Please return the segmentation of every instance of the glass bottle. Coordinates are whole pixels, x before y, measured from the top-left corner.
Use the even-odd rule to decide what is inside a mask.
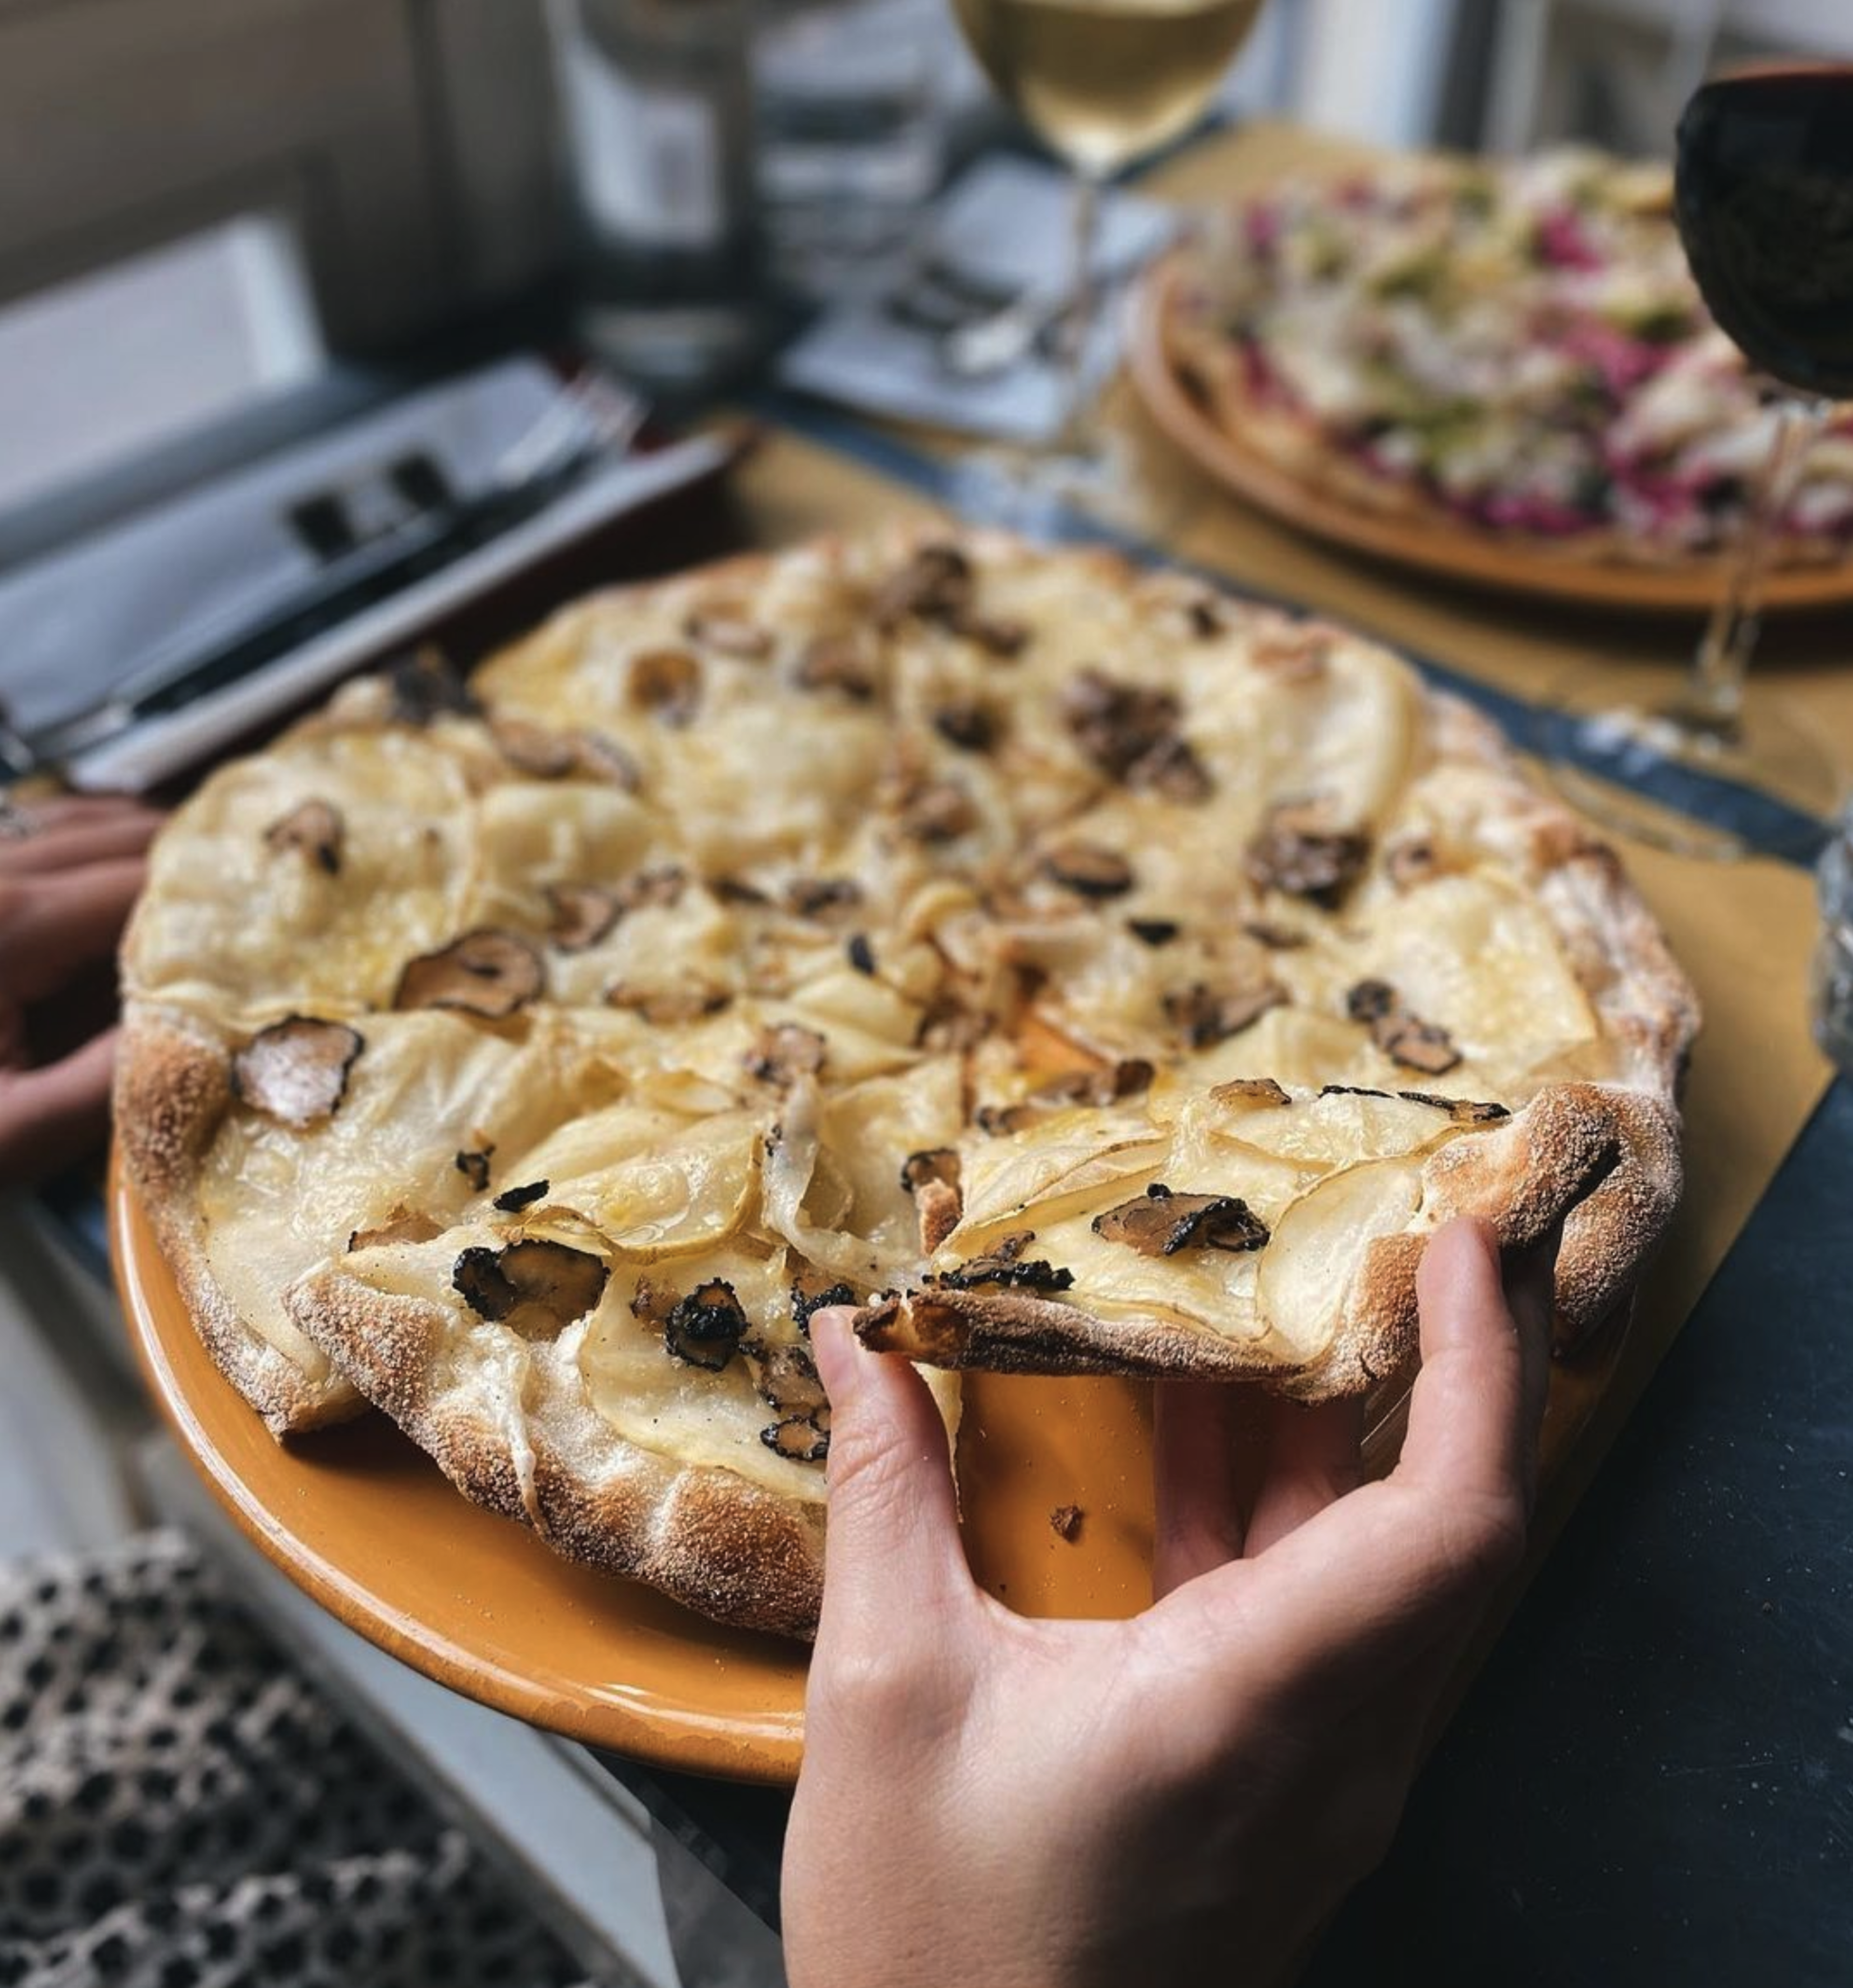
[[[548,0],[573,230],[578,327],[588,342],[634,381],[661,390],[702,392],[751,360],[761,334],[761,244],[756,174],[750,0]]]

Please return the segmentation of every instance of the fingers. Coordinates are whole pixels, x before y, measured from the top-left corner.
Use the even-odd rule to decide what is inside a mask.
[[[1248,1523],[1246,1550],[1250,1557],[1259,1555],[1358,1486],[1361,1478],[1364,1400],[1359,1397],[1308,1406],[1277,1398],[1270,1400],[1267,1462]]]
[[[1422,1363],[1411,1398],[1409,1424],[1395,1481],[1452,1496],[1503,1500],[1519,1496],[1527,1512],[1547,1375],[1550,1311],[1547,1282],[1540,1305],[1536,1253],[1517,1266],[1514,1278],[1525,1316],[1517,1320],[1506,1298],[1496,1243],[1485,1225],[1462,1220],[1449,1223],[1429,1243],[1418,1272]],[[1555,1259],[1554,1241],[1544,1269]]]
[[[1522,1335],[1503,1293],[1496,1247],[1483,1225],[1457,1221],[1430,1241],[1418,1276],[1422,1357],[1401,1462],[1391,1478],[1327,1504],[1257,1553],[1253,1521],[1247,1559],[1172,1598],[1213,1618],[1205,1633],[1239,1641],[1256,1687],[1308,1706],[1360,1699],[1380,1684],[1388,1668],[1426,1665],[1425,1676],[1439,1678],[1462,1645],[1493,1591],[1522,1554],[1541,1391],[1525,1341],[1547,1334],[1528,1267],[1518,1273],[1528,1312]],[[1337,1446],[1334,1431],[1321,1427],[1307,1438],[1307,1466],[1287,1472],[1283,1513],[1317,1492],[1317,1471],[1331,1467]]]
[[[847,1307],[829,1307],[811,1319],[812,1346],[831,1408],[828,1523],[820,1646],[874,1627],[884,1640],[903,1639],[909,1627],[976,1596],[960,1540],[951,1453],[945,1426],[925,1381],[906,1361],[866,1351],[854,1337]]]
[[[114,1031],[93,1040],[62,1061],[30,1070],[0,1072],[0,1187],[10,1187],[49,1177],[102,1146],[106,1134],[116,1036]]]
[[[0,840],[0,876],[46,874],[143,853],[163,820],[159,813],[126,801],[73,799],[46,803],[20,810],[32,832],[24,837]]]
[[[1254,1438],[1256,1414],[1246,1390],[1213,1381],[1161,1381],[1154,1388],[1153,1461],[1155,1517],[1153,1594],[1158,1600],[1203,1573],[1239,1557],[1244,1547],[1246,1512],[1253,1493],[1260,1445]]]
[[[117,941],[142,884],[145,867],[140,857],[121,857],[52,876],[23,877],[6,884],[0,896],[0,973],[7,993],[16,1001],[29,1004],[56,992],[78,968],[108,958]]]

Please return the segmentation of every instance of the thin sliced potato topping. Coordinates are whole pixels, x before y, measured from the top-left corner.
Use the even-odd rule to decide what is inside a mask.
[[[1262,1320],[1297,1359],[1311,1359],[1328,1343],[1374,1241],[1404,1231],[1419,1210],[1422,1196],[1420,1168],[1409,1160],[1385,1160],[1329,1175],[1285,1210],[1260,1260],[1255,1296]]]

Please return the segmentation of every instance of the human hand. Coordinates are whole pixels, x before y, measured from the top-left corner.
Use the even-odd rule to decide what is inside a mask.
[[[1233,1441],[1246,1391],[1212,1384],[1165,1384],[1156,1391],[1155,1605],[1128,1621],[1034,1621],[1016,1616],[975,1586],[963,1556],[945,1432],[925,1386],[907,1364],[860,1347],[842,1310],[817,1314],[813,1346],[834,1408],[825,1591],[806,1699],[806,1747],[786,1841],[783,1914],[792,1988],[1012,1988],[1270,1982],[1280,1978],[1331,1908],[1384,1854],[1401,1813],[1429,1715],[1492,1592],[1523,1553],[1548,1373],[1550,1248],[1502,1272],[1490,1231],[1462,1220],[1432,1239],[1418,1276],[1422,1358],[1400,1462],[1388,1479],[1359,1486],[1359,1405],[1263,1404],[1260,1444]]]
[[[142,883],[144,850],[161,817],[126,798],[59,796],[0,811],[0,1188],[48,1177],[100,1142],[106,1128],[114,1040],[115,945]]]

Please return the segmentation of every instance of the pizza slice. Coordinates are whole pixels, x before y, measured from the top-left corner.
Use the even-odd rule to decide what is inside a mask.
[[[320,715],[207,783],[163,836],[128,945],[118,1121],[122,1157],[215,1357],[279,1435],[378,1405],[473,1496],[577,1557],[646,1579],[723,1621],[802,1633],[816,1611],[828,1420],[806,1341],[817,1303],[853,1303],[865,1341],[938,1368],[1243,1377],[1308,1400],[1365,1390],[1413,1357],[1415,1266],[1425,1236],[1454,1212],[1481,1214],[1514,1244],[1564,1228],[1557,1303],[1565,1346],[1613,1306],[1662,1227],[1679,1187],[1675,1081],[1697,1018],[1689,989],[1614,857],[1527,783],[1493,728],[1375,645],[1094,553],[1047,553],[999,536],[893,534],[731,563],[579,604],[459,687],[424,669],[349,688]]]

